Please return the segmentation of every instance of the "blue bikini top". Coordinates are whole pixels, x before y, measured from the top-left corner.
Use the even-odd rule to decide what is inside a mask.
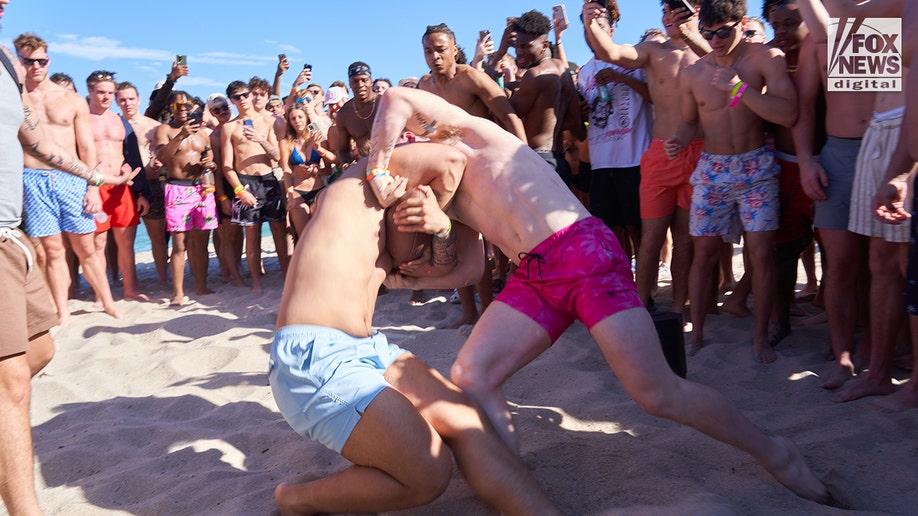
[[[302,155],[295,146],[294,146],[292,151],[288,160],[288,164],[292,167],[292,166],[303,165],[307,163],[304,159]],[[318,163],[320,159],[319,154],[313,149],[310,156],[310,162],[314,163]]]

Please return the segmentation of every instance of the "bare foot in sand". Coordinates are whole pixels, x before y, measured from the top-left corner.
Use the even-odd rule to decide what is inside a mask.
[[[189,299],[187,296],[182,295],[178,296],[172,298],[169,305],[171,307],[179,307],[184,306]]]
[[[840,387],[849,380],[856,377],[856,373],[854,371],[853,365],[848,365],[836,364],[824,383],[822,385],[823,388],[829,390],[833,390]]]
[[[259,294],[259,295],[263,293],[263,290],[261,286],[259,285],[253,285],[251,292],[255,294]]]
[[[828,503],[831,499],[830,495],[824,486],[806,464],[802,455],[795,443],[785,437],[777,436],[772,439],[780,451],[774,456],[775,461],[770,464],[761,464],[777,481],[796,493],[800,497],[819,503]]]
[[[746,305],[744,300],[740,299],[740,297],[731,295],[726,298],[720,308],[723,312],[738,318],[743,318],[750,317],[752,314]]]
[[[139,292],[133,293],[125,293],[123,297],[124,300],[129,300],[146,302],[150,301],[149,297],[144,294]]]
[[[121,314],[120,313],[117,309],[114,304],[111,305],[103,307],[104,312],[114,318],[121,318]]]
[[[282,483],[276,487],[274,494],[275,501],[282,515],[288,515],[292,514],[301,515],[305,515],[316,514],[316,510],[310,506],[301,494],[302,485]]]
[[[196,289],[196,294],[199,295],[207,295],[212,294],[215,292],[206,287],[202,289]]]
[[[865,397],[872,396],[882,396],[890,394],[894,391],[894,387],[888,379],[879,381],[872,379],[867,376],[853,383],[837,393],[832,397],[833,401],[840,403],[852,401]]]
[[[754,343],[754,357],[757,362],[764,364],[769,364],[774,362],[777,360],[777,356],[769,342],[765,341]]]
[[[898,391],[873,401],[872,405],[883,412],[896,413],[918,408],[918,384],[913,385],[918,379],[912,378],[906,386]]]
[[[790,335],[791,331],[791,327],[783,324],[776,324],[773,330],[769,339],[769,345],[773,348],[779,344],[783,339]]]
[[[686,339],[685,346],[685,351],[687,356],[694,356],[703,346],[703,339],[696,339],[695,333],[694,332]]]

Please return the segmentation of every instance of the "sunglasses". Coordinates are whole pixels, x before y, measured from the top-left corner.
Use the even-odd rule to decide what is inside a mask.
[[[194,105],[191,103],[185,103],[177,102],[173,104],[173,109],[178,110],[185,109],[186,111],[190,111],[193,109]]]
[[[757,35],[757,31],[753,30],[748,30],[743,32],[744,36],[744,37],[749,38],[755,37]]]
[[[96,71],[91,73],[90,77],[100,81],[114,81],[114,72],[102,71]]]
[[[236,101],[239,101],[243,99],[247,99],[251,94],[251,90],[243,93],[239,93],[231,95],[231,98]]]
[[[230,110],[229,106],[225,105],[218,107],[214,107],[210,109],[211,113],[214,114],[220,113],[227,112]]]
[[[715,35],[720,39],[725,39],[729,37],[733,32],[736,27],[742,20],[737,20],[735,23],[729,26],[723,26],[716,30],[702,29],[699,30],[700,33],[705,40],[712,40]]]
[[[43,67],[47,66],[49,62],[49,58],[41,58],[37,59],[25,58],[20,58],[24,66],[29,67],[37,63],[39,67]]]
[[[306,91],[314,96],[317,96],[322,94],[323,93],[321,89],[311,89]]]

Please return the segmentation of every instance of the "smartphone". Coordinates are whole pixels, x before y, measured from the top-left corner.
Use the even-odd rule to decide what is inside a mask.
[[[246,127],[253,127],[253,123],[251,119],[244,119],[243,121],[243,125]]]
[[[200,124],[203,117],[203,112],[201,111],[196,111],[188,113],[187,117],[188,121],[193,122]]]
[[[187,65],[187,60],[186,55],[184,55],[178,54],[180,55],[176,55],[176,64],[179,65]]]
[[[552,6],[554,24],[564,31],[568,26],[568,20],[565,6],[566,5],[562,4]]]
[[[486,37],[490,36],[491,32],[490,30],[480,30],[479,33],[479,40],[483,41]]]
[[[311,123],[311,122],[307,124],[307,130],[314,133],[319,131],[319,130],[318,126],[314,123]]]
[[[681,8],[685,8],[690,16],[695,13],[695,8],[689,0],[666,0],[666,1],[672,11]]]
[[[311,64],[310,64],[304,64],[304,70],[310,70],[311,72],[312,66]]]
[[[286,55],[282,53],[278,54],[278,56],[279,62],[282,62],[286,60]]]

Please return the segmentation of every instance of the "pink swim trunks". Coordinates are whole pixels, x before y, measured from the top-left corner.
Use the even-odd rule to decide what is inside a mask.
[[[167,232],[183,232],[195,229],[200,230],[209,230],[217,228],[216,205],[213,193],[204,193],[205,186],[186,181],[167,180],[164,191],[166,223]]]
[[[520,254],[520,265],[496,299],[521,312],[536,322],[548,332],[553,343],[577,318],[589,329],[610,315],[632,308],[643,306],[637,294],[630,265],[616,237],[600,219],[591,217],[576,222],[552,235],[529,252]]]

